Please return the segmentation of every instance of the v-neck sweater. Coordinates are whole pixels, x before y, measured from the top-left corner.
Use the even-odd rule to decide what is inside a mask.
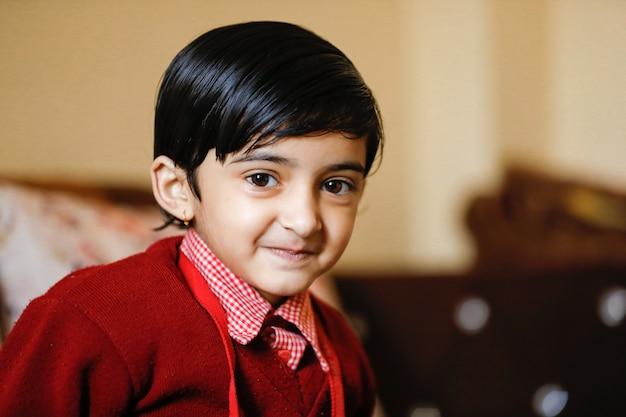
[[[229,384],[231,377],[228,358],[218,326],[194,296],[178,266],[180,237],[159,241],[145,252],[112,264],[87,268],[71,274],[29,305],[0,349],[0,415],[7,417],[18,416],[151,416],[212,415],[229,416]],[[282,416],[331,414],[327,379],[318,382],[322,388],[318,395],[307,393],[309,400],[303,400],[302,387],[307,386],[307,378],[317,378],[314,373],[302,374],[287,371],[280,361],[271,362],[272,352],[253,344],[235,348],[235,376],[239,416]],[[340,362],[345,416],[371,416],[375,398],[374,383],[370,367],[357,338],[339,313],[321,301],[314,299],[314,310]],[[316,363],[311,350],[303,360]],[[260,380],[265,375],[273,384]]]

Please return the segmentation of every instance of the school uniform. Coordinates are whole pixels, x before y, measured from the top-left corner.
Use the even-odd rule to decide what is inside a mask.
[[[196,257],[193,236],[164,239],[154,244],[145,252],[106,266],[89,267],[71,274],[29,305],[0,350],[0,416],[155,416],[371,416],[374,407],[375,389],[371,369],[357,338],[337,311],[308,294],[294,297],[313,316],[313,320],[289,322],[289,298],[284,312],[270,308],[258,329],[242,343],[232,336],[232,316],[212,289],[201,257]]]

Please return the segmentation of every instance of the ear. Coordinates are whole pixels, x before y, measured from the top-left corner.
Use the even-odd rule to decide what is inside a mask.
[[[151,168],[151,175],[153,194],[158,204],[166,211],[178,219],[190,221],[194,218],[193,203],[194,196],[188,183],[186,172],[181,168],[176,166],[174,162],[168,157],[162,155],[157,157],[153,162]]]

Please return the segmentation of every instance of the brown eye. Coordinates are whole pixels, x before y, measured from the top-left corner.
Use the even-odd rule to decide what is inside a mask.
[[[335,194],[344,194],[348,192],[353,188],[350,184],[345,181],[341,180],[330,180],[323,184],[323,189],[328,192]]]
[[[278,183],[275,178],[268,174],[262,173],[256,173],[246,177],[248,182],[256,186],[261,187],[270,187],[274,186]]]

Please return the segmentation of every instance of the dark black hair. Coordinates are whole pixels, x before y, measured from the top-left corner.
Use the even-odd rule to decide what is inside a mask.
[[[200,36],[177,54],[164,74],[156,102],[154,156],[166,155],[186,171],[192,191],[200,198],[195,176],[196,169],[204,160],[210,149],[214,148],[218,159],[223,161],[227,154],[268,144],[286,137],[337,132],[352,138],[364,139],[366,143],[366,175],[377,157],[382,152],[383,140],[382,122],[376,100],[352,62],[337,48],[315,34],[296,25],[279,22],[250,22],[217,28]]]

